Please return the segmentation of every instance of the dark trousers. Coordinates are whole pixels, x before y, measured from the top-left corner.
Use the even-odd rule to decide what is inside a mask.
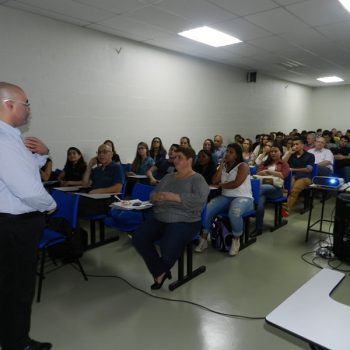
[[[190,223],[184,222],[170,223],[166,223],[159,221],[152,217],[147,219],[135,232],[133,238],[133,244],[144,260],[153,277],[157,277],[170,270],[182,253],[185,247],[201,229],[201,221]],[[159,239],[161,256],[160,257],[154,244]]]
[[[42,232],[45,226],[45,218],[43,214],[38,212],[29,214],[11,216],[4,214],[0,214],[0,344],[4,350],[20,350],[24,348],[29,341],[29,337],[31,310],[31,306],[35,291],[36,272],[38,251],[38,243]]]

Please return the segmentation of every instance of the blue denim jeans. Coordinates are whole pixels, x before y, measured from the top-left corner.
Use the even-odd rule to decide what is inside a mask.
[[[264,212],[266,201],[268,199],[276,199],[282,196],[283,192],[282,188],[278,188],[272,185],[268,184],[261,184],[260,189],[260,193],[259,202],[257,207],[256,220],[256,230],[262,230],[263,226]]]
[[[204,222],[204,226],[203,233],[208,234],[210,230],[212,221],[218,214],[223,213],[227,213],[231,224],[232,232],[234,236],[238,237],[242,234],[243,230],[243,220],[241,215],[248,211],[253,209],[253,199],[245,197],[229,197],[221,195],[216,197],[209,202],[207,206],[206,216]]]

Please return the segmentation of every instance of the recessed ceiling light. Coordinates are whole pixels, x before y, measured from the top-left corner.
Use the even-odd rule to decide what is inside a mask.
[[[344,7],[346,10],[350,12],[350,0],[338,0]]]
[[[331,76],[327,77],[321,77],[316,79],[318,80],[325,83],[329,83],[340,82],[344,81],[344,80],[336,76]]]
[[[230,45],[242,42],[241,40],[232,36],[219,31],[214,29],[207,26],[202,26],[204,27],[200,27],[178,33],[180,35],[193,40],[215,47],[218,47]]]

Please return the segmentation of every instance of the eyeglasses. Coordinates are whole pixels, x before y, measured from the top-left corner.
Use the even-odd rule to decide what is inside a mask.
[[[12,101],[12,102],[16,102],[21,104],[27,108],[30,108],[30,103],[28,102],[24,102],[14,99],[5,99],[1,101],[5,102]]]
[[[113,151],[105,150],[101,150],[96,152],[98,155],[101,154],[108,154],[108,153]]]

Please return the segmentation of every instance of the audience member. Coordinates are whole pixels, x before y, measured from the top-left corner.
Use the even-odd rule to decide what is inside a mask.
[[[174,164],[174,160],[175,158],[176,152],[180,146],[177,144],[172,144],[170,148],[168,153],[169,157],[169,159],[161,159],[154,165],[150,168],[147,170],[146,174],[149,180],[150,184],[154,185],[158,183],[166,174],[170,174],[176,171]]]
[[[223,144],[223,137],[220,135],[215,135],[214,140],[214,154],[218,161],[221,161],[225,155],[226,149],[226,148]]]
[[[252,150],[252,140],[248,138],[247,138],[243,141],[242,148],[242,155],[244,160],[247,164],[251,166],[255,164],[255,155]]]
[[[334,168],[335,173],[343,178],[344,178],[345,182],[350,182],[350,148],[348,147],[349,141],[349,137],[347,136],[342,136],[340,139],[338,148],[332,148],[331,150],[334,155],[335,163],[335,170]]]
[[[88,188],[88,194],[98,194],[121,193],[122,187],[125,180],[122,166],[112,161],[112,149],[108,144],[103,144],[98,147],[97,156],[93,157],[89,162],[83,177],[82,186]],[[104,214],[108,212],[109,206],[114,200],[113,198],[101,199],[98,200],[81,196],[79,204],[79,215],[83,216],[99,214]]]
[[[276,143],[272,145],[268,158],[258,167],[257,175],[267,177],[264,179],[263,177],[260,189],[260,196],[256,214],[256,226],[255,230],[250,236],[257,236],[261,234],[263,229],[263,223],[265,207],[267,199],[275,199],[281,197],[283,194],[283,187],[277,185],[273,183],[273,177],[277,177],[283,180],[288,176],[289,172],[289,164],[282,160],[283,150],[281,146]]]
[[[234,137],[234,142],[238,144],[242,147],[242,146],[244,139],[240,134],[236,134]]]
[[[199,244],[194,251],[201,252],[208,247],[207,238],[210,231],[211,224],[216,215],[223,212],[227,212],[230,221],[233,237],[231,247],[229,251],[229,255],[233,256],[238,254],[240,246],[240,237],[243,232],[243,220],[241,216],[243,213],[253,208],[253,199],[251,187],[249,166],[244,162],[240,145],[234,143],[228,145],[226,151],[225,156],[222,160],[213,178],[213,184],[218,186],[222,193],[220,196],[214,198],[208,203],[202,237]]]
[[[51,159],[49,158],[48,157],[44,166],[40,168],[40,175],[42,182],[46,182],[48,181],[55,180],[52,171],[53,167],[53,163]]]
[[[174,162],[177,172],[165,176],[156,187],[154,191],[151,195],[151,201],[154,205],[153,210],[153,217],[147,218],[143,225],[138,228],[134,234],[133,239],[133,244],[144,260],[148,268],[154,279],[151,289],[160,289],[167,278],[171,278],[170,270],[183,252],[185,247],[201,229],[201,212],[205,204],[209,191],[208,185],[205,182],[203,177],[193,171],[192,166],[195,156],[195,152],[190,148],[185,148],[181,147],[177,150]],[[160,255],[154,244],[155,240],[160,242]]]
[[[211,139],[205,139],[203,143],[203,149],[209,151],[211,153],[212,157],[213,160],[215,164],[218,164],[219,161],[216,155],[215,154],[215,150],[214,141]]]
[[[60,182],[60,186],[79,186],[83,184],[82,180],[87,166],[85,161],[81,152],[78,148],[74,147],[70,147],[67,151],[67,159],[63,171],[59,174],[58,179]]]
[[[325,140],[325,147],[329,149],[334,148],[338,147],[337,146],[332,137],[332,133],[328,130],[324,130],[322,134],[322,138],[323,136]]]
[[[191,145],[190,139],[186,136],[184,136],[180,138],[180,146],[185,148],[189,148],[193,149]]]
[[[271,141],[271,139],[269,135],[263,134],[261,138],[260,144],[256,146],[253,152],[256,159],[263,151],[263,149],[267,142]]]
[[[120,164],[121,164],[121,161],[119,156],[116,151],[114,144],[111,140],[105,140],[104,143],[105,144],[110,146],[112,150],[112,155],[113,153],[112,159],[115,163]]]
[[[120,165],[112,161],[112,149],[109,145],[103,144],[98,147],[97,156],[93,157],[89,162],[83,177],[83,181],[82,183],[84,187],[91,187],[91,189],[88,193],[92,194],[111,193],[120,193],[122,186],[124,182],[124,175],[123,170]]]
[[[216,172],[216,162],[215,164],[212,158],[212,153],[206,150],[202,149],[198,154],[198,156],[194,166],[194,171],[202,175],[209,186],[210,184],[211,186],[213,176]]]
[[[306,142],[304,146],[304,150],[307,151],[315,147],[316,135],[314,131],[309,131],[306,136]]]
[[[150,156],[155,162],[155,163],[161,160],[166,158],[167,153],[160,138],[158,137],[154,137],[151,143]]]
[[[128,176],[137,175],[146,175],[147,170],[152,167],[155,163],[153,159],[150,156],[150,154],[148,146],[145,142],[139,142],[137,146],[137,149],[135,157],[132,164],[131,165],[131,172],[126,173]]]
[[[311,174],[315,159],[314,155],[304,150],[304,139],[298,137],[293,140],[293,145],[292,149],[285,154],[282,159],[283,160],[288,162],[290,168],[293,173],[292,186],[291,192],[288,197],[287,203],[283,206],[282,211],[282,217],[288,217],[290,209],[292,208],[300,194],[305,188],[311,184]]]
[[[317,175],[320,176],[331,176],[333,172],[333,166],[334,158],[333,154],[330,149],[325,148],[325,139],[322,137],[317,137],[315,143],[315,148],[310,149],[309,152],[313,154],[315,157],[315,162],[318,166],[318,170]]]
[[[255,163],[258,167],[262,162],[266,161],[269,155],[271,149],[272,143],[272,141],[268,141],[263,147],[262,151],[255,160]]]

